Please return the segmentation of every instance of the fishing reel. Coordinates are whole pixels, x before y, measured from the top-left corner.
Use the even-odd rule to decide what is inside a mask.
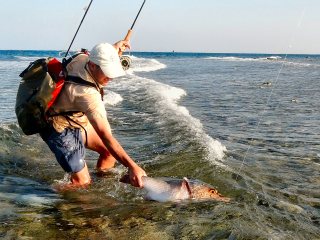
[[[123,70],[128,70],[130,67],[132,62],[131,58],[127,55],[124,55],[120,57],[120,60]]]

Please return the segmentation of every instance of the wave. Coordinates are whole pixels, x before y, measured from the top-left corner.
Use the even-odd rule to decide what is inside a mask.
[[[287,61],[283,61],[283,62],[285,65],[301,67],[320,67],[320,65],[318,64],[305,63],[293,62]]]
[[[105,92],[104,95],[104,104],[107,105],[115,106],[116,105],[123,101],[123,99],[120,94],[116,93],[112,91],[108,90],[105,89],[104,92]]]
[[[42,56],[28,56],[30,57],[22,56],[15,56],[13,57],[17,60],[24,61],[34,61],[41,58],[45,58]]]
[[[203,59],[208,60],[226,61],[235,62],[263,62],[278,63],[290,66],[301,67],[320,67],[320,64],[302,62],[298,62],[292,61],[286,58],[284,58],[280,56],[257,57],[258,58],[246,57],[235,57],[231,56],[229,57],[207,57]]]
[[[227,168],[222,162],[227,150],[225,146],[221,144],[218,140],[214,139],[206,133],[200,120],[194,117],[185,106],[181,106],[179,102],[183,97],[187,95],[186,91],[184,89],[161,83],[151,79],[136,76],[129,78],[122,81],[114,82],[109,86],[116,91],[130,91],[130,98],[143,98],[144,111],[145,110],[149,112],[151,111],[145,108],[151,108],[153,113],[145,117],[149,118],[144,120],[149,122],[151,117],[161,132],[167,131],[170,136],[174,130],[170,128],[174,126],[173,125],[179,128],[178,132],[183,135],[187,134],[188,136],[192,135],[192,137],[183,137],[180,139],[184,139],[187,141],[195,141],[200,144],[205,151],[206,159],[212,163]],[[134,95],[139,93],[139,97]],[[142,104],[141,100],[139,104]]]
[[[181,126],[187,127],[188,130],[205,149],[207,153],[207,159],[213,163],[221,166],[221,163],[215,160],[223,160],[224,155],[227,150],[219,141],[214,139],[206,133],[200,120],[192,116],[187,108],[178,104],[178,101],[187,94],[183,89],[171,86],[148,79],[144,79],[143,82],[149,82],[148,91],[150,95],[157,98],[156,108],[160,115],[166,118],[175,120],[180,123]]]
[[[231,61],[276,61],[282,59],[282,57],[280,56],[276,56],[260,57],[254,58],[256,57],[236,57],[230,56],[228,57],[207,57],[203,59],[208,60],[214,60]]]
[[[166,68],[167,66],[164,64],[155,59],[139,58],[134,56],[130,56],[130,57],[132,60],[132,65],[130,69],[128,70],[127,71],[128,74],[132,74],[135,72],[150,72],[155,71]]]
[[[203,59],[208,60],[215,60],[230,61],[254,61],[258,59],[253,58],[247,58],[231,57],[207,57]]]

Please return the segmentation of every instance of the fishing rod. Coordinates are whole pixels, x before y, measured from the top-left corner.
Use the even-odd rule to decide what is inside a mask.
[[[144,5],[146,1],[147,0],[144,0],[137,14],[131,27],[128,31],[127,34],[124,39],[125,41],[129,41],[131,37],[133,29],[134,26],[137,20]],[[119,56],[123,55],[122,54],[122,52],[120,49],[119,51]]]
[[[76,37],[83,22],[93,1],[94,0],[91,0],[84,14],[80,23],[72,40],[65,55],[65,59],[66,58]],[[129,41],[131,37],[133,29],[134,26],[139,16],[144,5],[146,1],[147,0],[144,0],[136,16],[132,25],[128,31],[127,34],[124,39],[125,41]],[[120,49],[118,53],[121,58],[121,63],[124,69],[125,70],[126,70],[130,67],[131,63],[131,61],[130,57],[126,56],[122,56],[122,52]]]
[[[65,55],[66,58],[74,41],[83,22],[91,5],[93,1],[94,0],[91,0],[87,8],[86,9],[86,10],[79,25],[73,38]]]

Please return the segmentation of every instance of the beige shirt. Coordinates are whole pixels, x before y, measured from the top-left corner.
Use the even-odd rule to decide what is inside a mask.
[[[53,126],[58,132],[62,132],[66,127],[77,128],[86,127],[89,120],[94,118],[99,115],[102,116],[106,116],[106,112],[104,104],[101,98],[101,95],[98,89],[93,87],[72,83],[65,82],[65,84],[53,106],[51,113],[77,112],[70,116],[69,117],[73,120],[71,121],[63,116],[56,116],[52,117]],[[68,75],[75,76],[79,77],[85,80],[90,82],[95,83],[89,73],[86,69],[86,65],[88,62],[88,56],[84,54],[80,54],[74,59],[69,63],[67,67]],[[106,123],[108,126],[110,130],[109,123]]]

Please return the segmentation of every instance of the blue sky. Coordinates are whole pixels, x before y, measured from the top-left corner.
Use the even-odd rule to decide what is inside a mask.
[[[147,0],[144,8],[135,26],[131,41],[133,51],[162,51],[207,52],[269,53],[301,53],[320,54],[320,34],[319,30],[320,18],[320,0],[174,0]],[[62,50],[67,48],[81,19],[89,0],[57,0],[53,1],[35,0],[12,0],[8,1],[2,1],[0,11],[0,49],[19,49]],[[142,0],[93,0],[93,3],[72,48],[76,50],[84,47],[89,49],[98,42],[114,42],[124,37],[141,5]]]

